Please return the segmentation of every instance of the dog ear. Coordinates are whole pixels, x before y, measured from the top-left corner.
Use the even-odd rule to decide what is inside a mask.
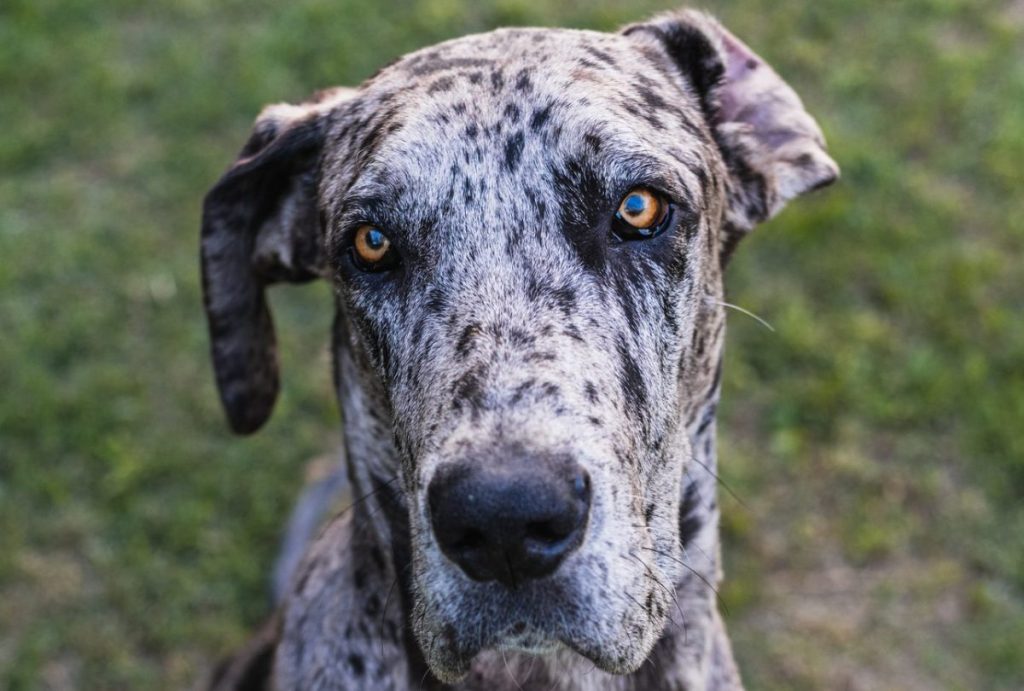
[[[627,27],[623,33],[639,40],[656,43],[689,81],[697,95],[728,169],[728,205],[725,221],[724,253],[726,257],[738,240],[758,223],[774,216],[790,200],[804,193],[830,184],[838,178],[839,168],[827,153],[822,132],[793,89],[760,57],[709,15],[691,9],[659,16],[648,22]]]
[[[274,329],[263,289],[274,282],[304,282],[326,274],[316,196],[318,165],[329,114],[335,105],[351,95],[347,89],[321,93],[314,101],[300,105],[277,105],[266,108],[256,120],[252,134],[232,166],[204,197],[201,238],[201,263],[204,303],[210,332],[212,358],[220,396],[233,431],[246,435],[258,429],[269,417],[280,386]]]

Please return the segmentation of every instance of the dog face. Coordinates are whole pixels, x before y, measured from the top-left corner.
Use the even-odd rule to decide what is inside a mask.
[[[426,661],[441,680],[458,680],[481,649],[574,650],[607,671],[627,673],[642,664],[665,625],[684,563],[680,540],[680,499],[700,404],[715,396],[722,335],[721,268],[737,239],[795,195],[833,181],[837,172],[816,126],[793,93],[759,57],[704,14],[676,13],[613,34],[552,30],[506,30],[459,39],[407,56],[381,71],[355,92],[334,90],[302,106],[274,106],[262,114],[239,160],[206,199],[203,241],[204,285],[221,396],[236,431],[251,432],[268,417],[278,386],[272,332],[262,290],[271,281],[330,277],[337,289],[336,371],[354,480],[362,490],[388,489],[386,539],[408,546],[413,627]]]

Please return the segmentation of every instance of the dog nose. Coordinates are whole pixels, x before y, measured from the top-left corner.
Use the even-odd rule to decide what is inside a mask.
[[[428,502],[434,534],[444,554],[461,568],[470,578],[480,581],[496,580],[511,588],[528,579],[539,579],[552,573],[582,542],[589,516],[591,490],[589,476],[583,468],[566,458],[532,458],[518,455],[496,462],[463,460],[441,466],[428,486]]]

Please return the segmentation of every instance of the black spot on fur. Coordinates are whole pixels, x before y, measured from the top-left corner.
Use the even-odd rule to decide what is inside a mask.
[[[703,524],[699,509],[700,498],[696,483],[690,483],[687,488],[680,506],[679,525],[680,544],[685,547],[693,540]]]
[[[528,92],[532,90],[532,84],[528,70],[524,69],[518,73],[515,84],[515,88],[519,91]]]
[[[613,67],[617,65],[617,63],[613,57],[608,53],[592,46],[585,46],[583,49],[600,61],[608,65]]]
[[[528,186],[524,188],[524,194],[532,209],[536,212],[538,216],[542,216],[541,209],[543,204],[543,200],[541,200],[537,192],[534,188]]]
[[[494,93],[500,92],[504,87],[504,77],[502,72],[499,68],[491,72],[490,76],[491,86]]]
[[[468,406],[475,415],[482,409],[484,401],[484,392],[480,372],[475,369],[466,373],[457,380],[453,388],[453,407],[457,410],[462,410],[464,406]]]
[[[493,60],[476,58],[442,58],[434,51],[416,56],[409,60],[408,71],[417,76],[424,76],[441,71],[464,67],[481,67],[493,64]]]
[[[665,124],[652,112],[648,110],[642,109],[632,102],[625,101],[620,104],[624,111],[633,117],[643,119],[656,129],[663,129]]]
[[[513,327],[504,332],[509,343],[518,350],[533,346],[535,342],[535,337],[523,329]]]
[[[506,172],[513,173],[518,168],[520,161],[524,145],[524,137],[522,132],[519,132],[509,137],[506,141],[504,152],[504,159],[503,168]]]
[[[535,379],[528,379],[520,384],[515,388],[509,401],[511,405],[514,405],[521,401],[525,394],[531,390],[535,384]]]
[[[636,266],[631,263],[618,263],[614,265],[613,278],[617,295],[631,332],[636,333],[640,330],[641,324],[635,301],[634,291],[641,280]]]
[[[347,661],[349,666],[352,670],[354,675],[358,677],[362,677],[365,671],[365,664],[363,658],[354,653],[349,655]]]
[[[599,399],[597,387],[595,386],[593,382],[588,380],[584,385],[584,391],[587,398],[590,402],[596,404]]]
[[[620,337],[618,341],[617,348],[620,361],[619,374],[620,384],[626,404],[626,411],[638,420],[643,418],[647,400],[646,386],[643,380],[642,373],[624,338]]]
[[[530,122],[530,127],[533,132],[540,132],[548,121],[551,115],[553,104],[549,104],[543,108],[538,108],[534,110]]]
[[[717,404],[712,404],[706,408],[696,431],[696,435],[700,435],[707,431],[707,430],[715,420],[717,408]]]
[[[439,288],[434,287],[429,294],[426,303],[426,309],[432,313],[437,314],[441,313],[448,306],[448,298],[445,292]]]
[[[518,123],[520,116],[520,112],[519,107],[511,103],[506,106],[504,112],[505,117],[513,124]]]
[[[454,81],[452,77],[447,76],[438,79],[429,86],[427,92],[428,94],[443,93],[448,91],[452,88]]]
[[[456,353],[460,358],[464,358],[470,351],[474,340],[481,332],[480,323],[474,322],[466,326],[461,335],[456,345]]]
[[[638,93],[647,107],[656,110],[661,110],[665,108],[667,104],[665,100],[650,89],[644,86],[640,86],[637,90]]]
[[[572,288],[568,286],[564,286],[555,290],[553,295],[557,304],[566,316],[570,316],[575,309],[576,305],[576,291]]]
[[[603,272],[606,260],[605,254],[606,240],[602,216],[606,209],[608,193],[603,181],[589,160],[582,158],[571,158],[560,167],[552,168],[551,174],[560,204],[559,226],[584,266],[590,271]]]

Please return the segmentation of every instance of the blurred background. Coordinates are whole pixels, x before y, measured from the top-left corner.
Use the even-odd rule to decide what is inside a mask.
[[[358,83],[398,54],[453,36],[503,25],[555,25],[609,29],[678,3],[660,1],[402,0],[4,0],[0,6],[0,687],[7,689],[189,688],[266,614],[268,572],[308,459],[337,447],[339,436],[327,351],[331,306],[327,285],[275,288],[273,298],[283,354],[284,390],[271,423],[252,439],[231,437],[213,387],[197,269],[199,201],[244,142],[253,117],[265,103],[302,99],[321,86]],[[838,186],[798,202],[746,241],[728,270],[730,300],[771,322],[775,332],[731,311],[721,437],[726,578],[721,595],[740,664],[751,689],[1015,689],[1024,686],[1024,6],[1022,0],[722,0],[703,3],[789,79],[822,125],[845,176]]]

